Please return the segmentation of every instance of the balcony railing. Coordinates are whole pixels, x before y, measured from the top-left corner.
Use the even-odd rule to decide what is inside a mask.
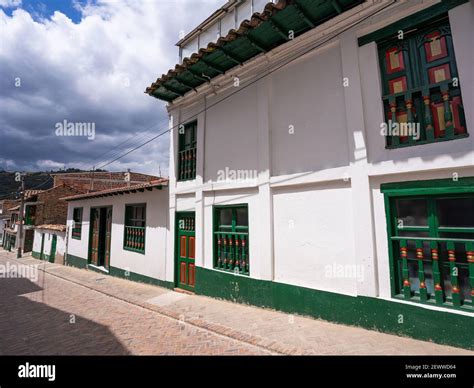
[[[459,239],[404,237],[391,237],[394,244],[398,285],[400,296],[407,300],[411,300],[445,306],[462,308],[474,311],[474,239]]]
[[[387,121],[391,120],[391,124],[403,124],[408,130],[419,123],[419,136],[417,139],[412,133],[388,134],[387,139],[387,148],[396,148],[404,146],[456,139],[468,136],[465,126],[464,112],[459,87],[454,87],[451,81],[445,81],[423,87],[415,88],[400,93],[384,96],[383,98]]]
[[[179,165],[178,172],[178,180],[182,181],[195,179],[196,175],[196,157],[197,151],[196,147],[181,151],[178,154],[178,161]]]
[[[134,251],[141,253],[145,253],[145,227],[125,226],[124,245],[124,249]]]
[[[249,262],[248,233],[238,232],[215,232],[214,234],[216,250],[216,255],[215,266],[219,269],[247,275],[249,274]]]

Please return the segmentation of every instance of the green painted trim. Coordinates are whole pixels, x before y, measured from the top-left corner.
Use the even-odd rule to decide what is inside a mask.
[[[464,177],[456,180],[450,179],[440,179],[420,181],[396,182],[381,184],[381,191],[384,195],[389,253],[391,288],[391,298],[406,299],[416,303],[431,304],[435,303],[440,306],[470,312],[472,311],[471,302],[466,302],[461,306],[458,304],[452,304],[448,297],[444,299],[441,293],[435,292],[435,299],[431,300],[417,299],[417,295],[412,295],[409,287],[405,290],[401,282],[399,267],[398,255],[393,247],[393,242],[398,240],[400,244],[406,244],[407,239],[418,241],[431,241],[431,244],[438,244],[436,239],[439,238],[439,228],[438,219],[436,214],[435,201],[438,196],[450,195],[452,197],[471,197],[474,192],[474,177]],[[403,228],[398,227],[397,222],[394,199],[407,197],[424,199],[427,203],[428,207],[428,227],[420,228],[407,227]],[[423,230],[429,233],[429,237],[424,237],[419,239],[415,237],[399,237],[398,231],[412,230]],[[460,242],[467,243],[472,240],[453,238],[442,238],[447,242]],[[458,262],[457,265],[462,268],[462,264]],[[452,228],[455,230],[461,229],[459,228]],[[405,295],[401,292],[405,291]]]
[[[394,182],[381,184],[381,192],[385,194],[394,195],[424,195],[429,194],[470,193],[474,192],[474,177],[461,177],[456,180],[450,179],[440,179],[417,181]]]
[[[87,268],[87,259],[76,256],[69,254],[67,254],[66,259],[66,265],[84,269]]]
[[[41,254],[38,252],[32,251],[31,255],[33,255],[31,256],[37,259],[40,259],[41,258]]]
[[[128,277],[126,274],[126,270],[119,268],[110,266],[109,271],[109,275],[116,277],[138,282],[143,283],[154,285],[170,289],[174,289],[174,284],[173,282],[161,280],[129,271],[128,272]]]
[[[125,205],[124,223],[123,244],[122,243],[123,250],[129,251],[145,255],[146,245],[146,241],[147,221],[146,223],[147,215],[147,203],[129,203]],[[143,222],[145,226],[139,228],[143,228],[144,233],[143,236],[143,249],[132,248],[125,245],[127,240],[127,227],[132,227],[137,228],[137,227],[130,225],[131,214],[130,216],[131,210],[136,207],[143,207],[144,211],[144,217]]]
[[[456,140],[465,139],[469,137],[469,133],[464,133],[462,134],[458,134],[448,138],[437,138],[433,140],[428,140],[418,141],[411,143],[400,143],[396,145],[389,145],[385,147],[385,148],[390,150],[409,147],[423,145],[443,142]]]
[[[72,227],[71,234],[72,239],[81,240],[82,235],[82,231],[83,211],[83,207],[77,207],[73,208],[73,219],[74,223],[78,222],[81,226],[73,228]],[[78,236],[74,236],[75,229],[77,233],[77,229],[79,233],[79,235]]]
[[[247,212],[247,221],[249,217],[248,203],[240,203],[242,204],[230,205],[214,205],[213,208],[213,268],[222,271],[234,273],[237,267],[231,268],[226,268],[222,266],[219,266],[219,253],[218,236],[216,240],[216,235],[226,234],[228,238],[231,235],[246,235],[246,251],[247,253],[245,257],[247,265],[243,268],[239,267],[237,272],[242,275],[249,276],[250,270],[250,240],[249,242],[250,234],[249,224],[248,226],[237,225],[237,209],[245,209]],[[223,209],[231,210],[231,225],[220,225],[219,220],[219,212]],[[234,253],[231,248],[230,259],[233,260]],[[230,227],[230,231],[222,230],[220,228],[226,228]],[[224,244],[224,255],[225,256]]]
[[[178,147],[177,180],[179,182],[192,180],[196,179],[197,167],[197,129],[198,123],[197,118],[184,124],[180,124],[178,131]],[[196,155],[194,159],[186,160],[183,163],[180,156],[182,152],[189,151],[194,151]],[[186,142],[187,133],[190,133],[189,137],[190,137],[189,143]]]
[[[184,235],[195,237],[195,230],[191,231],[184,231],[179,228],[179,224],[180,220],[184,217],[191,217],[191,216],[195,219],[195,211],[183,211],[181,212],[175,212],[175,224],[174,247],[174,277],[173,288],[178,288],[193,292],[194,292],[194,287],[186,285],[180,283],[180,258],[180,239],[183,234]],[[187,261],[189,259],[184,259]]]
[[[468,0],[442,0],[442,2],[434,5],[426,9],[404,18],[388,26],[358,38],[358,44],[361,46],[374,41],[380,41],[397,35],[399,30],[410,30],[415,25],[425,23],[446,13],[451,9],[470,1]]]
[[[129,271],[127,276],[124,269],[119,268],[110,266],[108,271],[103,271],[88,264],[87,259],[68,254],[67,257],[66,265],[89,270],[102,274],[112,276],[142,283],[144,283],[170,289],[174,289],[174,283],[172,282],[157,279]]]
[[[275,282],[253,279],[245,276],[233,275],[225,272],[196,267],[196,294],[206,295],[231,301],[275,309],[280,311],[310,316],[341,324],[351,325],[407,337],[468,349],[474,349],[474,330],[469,329],[473,324],[473,317],[441,311],[429,310],[415,304],[405,304],[374,298],[362,296],[355,297]],[[399,323],[401,317],[403,317],[403,323]]]

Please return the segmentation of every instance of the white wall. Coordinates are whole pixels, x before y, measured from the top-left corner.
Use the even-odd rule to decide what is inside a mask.
[[[50,256],[51,252],[53,238],[53,234],[57,236],[56,249],[56,256],[57,260],[62,261],[60,256],[64,256],[66,248],[65,232],[55,231],[50,230],[46,229],[42,229],[36,228],[34,232],[33,252],[41,254],[41,250],[42,236],[44,232],[45,237],[44,239],[43,254]]]
[[[90,207],[112,206],[112,232],[110,266],[127,270],[131,272],[162,280],[172,281],[173,279],[166,276],[166,262],[168,222],[168,189],[163,189],[129,194],[69,202],[68,213],[68,226],[71,227],[72,221],[73,207],[83,207],[83,222],[81,240],[73,239],[69,232],[68,249],[68,254],[88,259],[88,251],[90,224]],[[146,203],[146,239],[145,254],[124,250],[123,246],[125,211],[125,204]]]
[[[349,164],[345,116],[341,114],[344,110],[343,79],[340,49],[337,43],[301,58],[273,74],[271,88],[271,113],[270,118],[271,134],[272,176],[301,172],[305,172],[344,166]]]
[[[204,181],[217,180],[218,171],[228,168],[235,170],[256,170],[258,149],[256,124],[257,120],[257,87],[253,85],[221,102],[208,110],[205,118],[206,122],[205,131],[205,142],[204,146],[207,151],[205,154]],[[211,98],[208,104],[210,106],[215,103],[215,99]]]
[[[212,236],[212,205],[221,203],[232,204],[248,203],[250,220],[251,277],[355,295],[390,297],[389,267],[385,213],[380,184],[387,182],[443,178],[450,178],[455,171],[461,176],[474,176],[473,50],[474,2],[453,8],[449,13],[469,136],[464,139],[390,150],[385,149],[385,139],[380,133],[380,123],[384,120],[377,46],[372,42],[359,48],[357,38],[393,23],[402,18],[435,4],[435,0],[415,0],[398,4],[342,34],[332,42],[300,58],[297,51],[324,38],[333,25],[320,32],[315,29],[304,36],[256,59],[254,63],[233,69],[230,76],[215,77],[208,91],[187,98],[169,108],[175,124],[193,112],[198,112],[198,172],[196,181],[174,183],[174,154],[171,161],[170,215],[174,216],[175,210],[196,210],[196,265],[208,268],[213,267]],[[291,51],[293,62],[204,112],[205,108],[236,91],[231,84],[233,74],[249,79],[290,58]],[[254,181],[215,184],[216,172],[223,168],[257,170],[258,176]],[[335,265],[363,267],[363,280],[347,277],[326,277],[326,265]],[[385,5],[379,2],[366,2],[364,11],[355,10],[342,15],[341,25],[351,18],[362,18],[362,14]],[[176,152],[176,135],[172,138],[171,151]],[[350,84],[343,88],[345,76]],[[294,129],[294,135],[289,134],[290,124]],[[288,228],[292,221],[294,229]]]
[[[346,274],[353,273],[357,276],[353,245],[353,240],[351,192],[349,183],[341,182],[275,190],[273,195],[274,215],[274,233],[275,281],[323,290],[356,295],[356,277],[341,276],[341,269]]]

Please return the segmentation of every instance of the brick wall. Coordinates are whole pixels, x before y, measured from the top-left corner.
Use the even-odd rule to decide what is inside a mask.
[[[118,172],[113,172],[109,173],[105,172],[96,172],[92,173],[58,174],[54,176],[54,186],[65,184],[84,192],[97,191],[127,186],[128,182],[126,180],[126,173]],[[158,179],[156,176],[130,172],[130,185],[145,183]]]
[[[57,186],[38,194],[37,199],[38,203],[36,211],[36,216],[35,225],[52,224],[66,224],[67,216],[67,209],[68,207],[67,202],[60,199],[65,197],[78,194],[77,190],[65,185]]]

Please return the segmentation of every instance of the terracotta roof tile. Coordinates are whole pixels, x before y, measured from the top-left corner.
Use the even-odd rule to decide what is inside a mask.
[[[174,69],[170,69],[167,74],[164,74],[148,87],[146,88],[145,93],[152,95],[154,91],[160,87],[163,83],[185,71],[191,66],[198,62],[205,54],[210,53],[227,43],[235,40],[239,37],[246,34],[250,30],[255,28],[278,12],[284,9],[294,1],[289,0],[280,0],[275,4],[271,2],[266,4],[264,9],[261,13],[256,12],[251,16],[250,20],[246,20],[242,21],[238,29],[231,29],[226,36],[219,38],[216,42],[212,42],[208,44],[207,48],[200,48],[197,53],[193,53],[189,58],[184,58],[181,64],[177,64]]]
[[[142,191],[146,189],[150,190],[154,188],[168,187],[168,179],[164,178],[160,178],[155,180],[145,183],[118,188],[114,188],[95,192],[92,192],[84,194],[80,194],[63,198],[61,198],[67,201],[71,201],[85,199],[89,199],[93,198],[106,196],[113,195],[121,193],[129,193],[136,190]]]

